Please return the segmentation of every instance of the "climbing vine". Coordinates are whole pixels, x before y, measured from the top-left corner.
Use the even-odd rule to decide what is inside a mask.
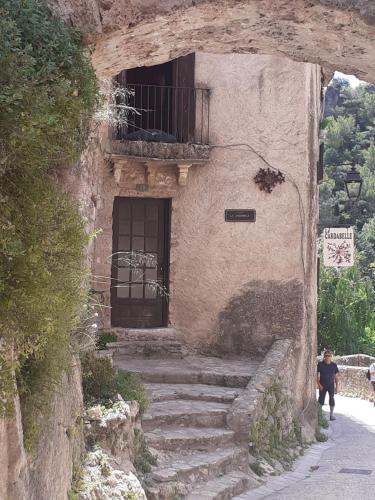
[[[35,434],[36,415],[46,413],[56,384],[60,381],[63,370],[68,367],[70,335],[78,323],[86,296],[84,285],[85,269],[83,254],[87,239],[84,224],[77,205],[52,180],[53,170],[70,165],[78,159],[87,141],[91,116],[99,104],[98,85],[90,60],[82,48],[79,33],[52,16],[44,2],[39,0],[0,0],[0,255],[0,413],[10,411],[15,390],[14,378],[10,375],[15,369],[26,427],[26,441]]]

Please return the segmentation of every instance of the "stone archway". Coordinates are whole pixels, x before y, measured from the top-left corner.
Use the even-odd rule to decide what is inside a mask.
[[[157,64],[194,51],[225,53],[246,53],[273,54],[289,57],[294,60],[320,64],[328,75],[335,69],[349,74],[353,74],[366,81],[375,83],[375,71],[373,63],[375,54],[373,42],[375,35],[375,6],[371,0],[218,0],[214,1],[194,0],[146,0],[50,0],[50,4],[55,12],[84,31],[88,45],[94,49],[92,59],[99,77],[108,77],[123,69],[137,66]]]

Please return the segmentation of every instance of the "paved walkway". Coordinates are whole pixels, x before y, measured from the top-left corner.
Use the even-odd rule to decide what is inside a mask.
[[[270,479],[264,486],[238,496],[235,500],[257,500],[263,498],[270,500],[366,500],[375,498],[375,408],[372,403],[359,399],[337,396],[336,403],[336,421],[330,423],[330,439],[325,443],[314,445],[296,462],[294,470],[279,477]],[[362,470],[361,474],[352,473],[353,469]],[[352,469],[352,471],[339,472],[343,469]]]

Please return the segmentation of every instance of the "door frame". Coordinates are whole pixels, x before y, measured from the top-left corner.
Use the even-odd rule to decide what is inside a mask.
[[[170,286],[169,282],[170,272],[170,253],[171,231],[172,198],[170,198],[135,196],[117,196],[113,198],[112,225],[112,255],[115,250],[115,239],[118,235],[118,227],[115,226],[115,218],[114,214],[116,198],[139,199],[146,200],[150,199],[154,200],[163,201],[164,206],[163,215],[164,236],[163,245],[164,257],[163,262],[164,264],[161,271],[164,289],[166,294],[161,303],[161,324],[157,326],[144,326],[142,327],[134,326],[135,327],[114,325],[113,316],[113,304],[117,297],[114,296],[115,287],[112,284],[116,282],[117,276],[116,271],[117,267],[112,259],[111,263],[111,287],[110,291],[111,319],[111,327],[118,328],[145,329],[150,328],[162,328],[168,326],[169,316],[169,300]],[[117,216],[117,226],[119,223],[119,219]]]

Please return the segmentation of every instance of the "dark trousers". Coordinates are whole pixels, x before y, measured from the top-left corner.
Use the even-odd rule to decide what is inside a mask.
[[[327,391],[329,395],[329,403],[330,407],[334,407],[335,406],[334,393],[334,385],[328,387],[324,387],[323,385],[323,390],[319,390],[319,398],[318,400],[320,405],[324,405],[326,395]]]

